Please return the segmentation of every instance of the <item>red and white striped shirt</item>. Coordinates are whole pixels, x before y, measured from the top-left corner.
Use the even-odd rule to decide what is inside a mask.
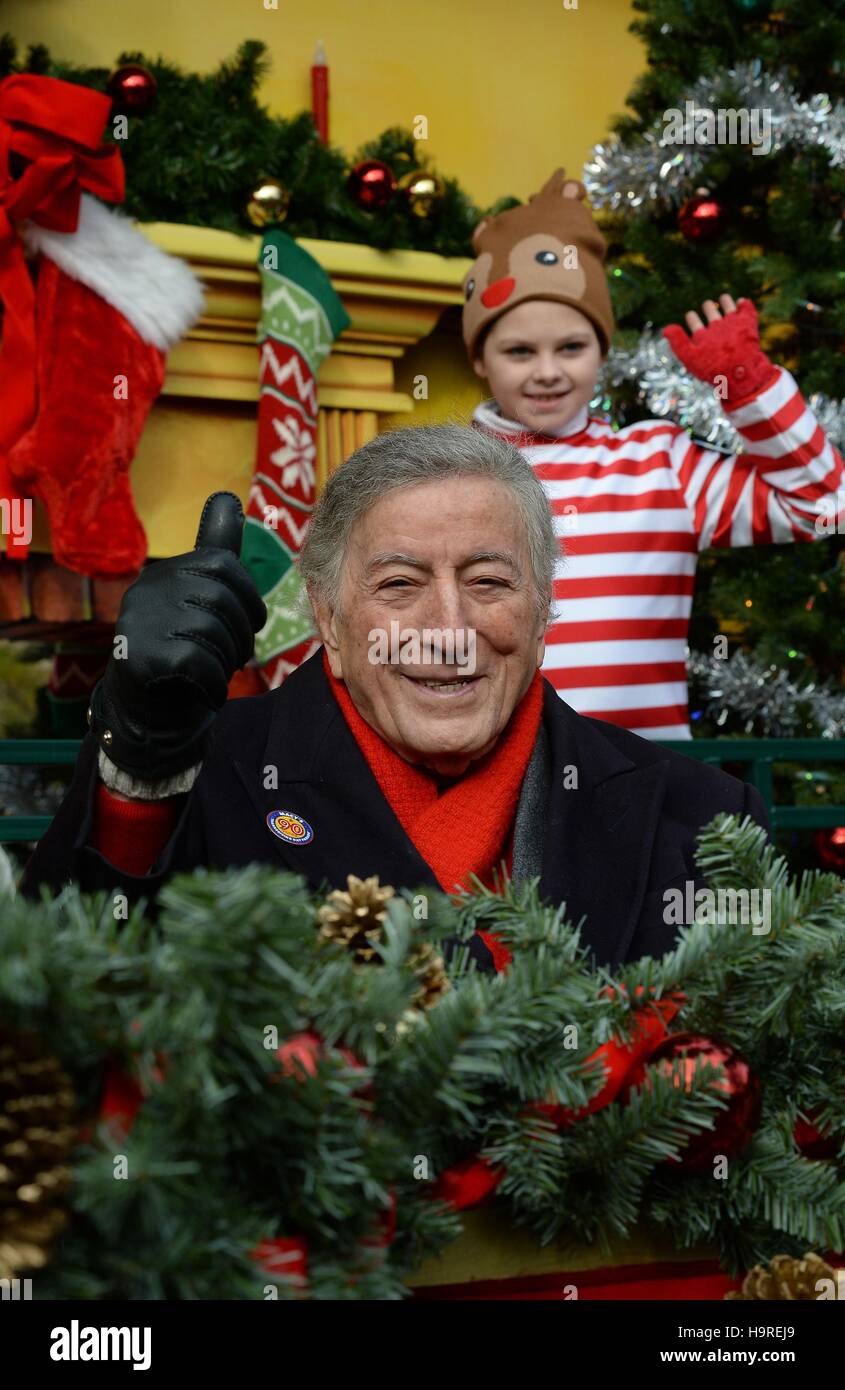
[[[815,521],[825,515],[829,531],[841,514],[842,461],[808,407],[791,375],[781,367],[774,381],[750,399],[726,410],[747,451],[733,456],[693,441],[682,427],[664,420],[649,420],[618,429],[589,416],[586,407],[557,435],[530,432],[502,416],[493,400],[482,403],[473,414],[473,425],[515,443],[541,480],[551,504],[561,550],[553,592],[560,618],[548,629],[543,674],[572,708],[652,738],[689,738],[686,662],[688,630],[698,552],[707,548],[817,540],[826,533]]]

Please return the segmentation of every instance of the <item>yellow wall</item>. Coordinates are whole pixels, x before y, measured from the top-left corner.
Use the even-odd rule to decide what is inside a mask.
[[[261,94],[272,111],[289,115],[310,105],[310,66],[316,41],[324,39],[331,68],[331,139],[350,153],[389,125],[411,126],[414,116],[424,114],[430,123],[427,150],[443,173],[456,177],[482,207],[505,194],[528,197],[560,162],[579,173],[591,146],[606,134],[610,116],[624,109],[625,97],[643,62],[641,45],[626,31],[632,15],[630,0],[577,0],[577,9],[564,8],[565,0],[277,0],[278,9],[266,9],[274,0],[2,0],[0,26],[23,43],[45,41],[57,57],[109,66],[121,49],[145,51],[199,71],[212,69],[247,37],[267,42],[275,65]]]
[[[393,124],[409,127],[420,114],[430,123],[426,153],[441,172],[456,178],[482,208],[501,196],[528,197],[559,163],[578,175],[593,144],[604,138],[643,64],[642,47],[626,30],[634,11],[627,0],[559,0],[279,0],[275,10],[272,0],[0,0],[0,31],[8,30],[20,44],[45,42],[55,56],[85,64],[111,66],[121,50],[138,50],[196,71],[214,70],[247,37],[267,42],[274,65],[260,96],[272,112],[290,115],[310,106],[310,67],[316,40],[324,40],[331,68],[331,140],[349,153]],[[201,502],[214,488],[232,488],[246,500],[255,454],[255,406],[161,399],[153,409],[132,469],[133,490],[153,556],[191,547]],[[383,427],[466,419],[485,392],[466,361],[461,339],[459,310],[450,309],[433,332],[396,362],[396,390],[410,395],[420,375],[428,380],[428,399],[416,401],[414,412],[380,418]],[[50,548],[45,521],[38,508],[35,549]]]
[[[460,311],[449,310],[445,313],[434,332],[408,351],[397,364],[395,375],[397,389],[414,397],[415,385],[421,376],[425,377],[428,394],[423,400],[416,397],[413,415],[401,414],[384,417],[383,428],[450,422],[466,424],[477,403],[489,394],[484,383],[474,373],[468,361],[460,331]]]

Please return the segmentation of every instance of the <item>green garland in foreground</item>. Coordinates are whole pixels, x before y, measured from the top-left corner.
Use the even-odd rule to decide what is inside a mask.
[[[659,961],[644,959],[612,974],[589,967],[575,930],[537,898],[536,883],[463,897],[428,896],[428,920],[417,922],[410,892],[390,901],[380,965],[358,965],[343,945],[318,941],[314,901],[299,878],[262,868],[181,876],[165,887],[155,925],[137,909],[116,923],[112,897],[69,889],[55,902],[0,902],[0,1025],[36,1030],[70,1073],[87,1114],[94,1115],[104,1059],[115,1058],[140,1077],[147,1094],[128,1136],[114,1140],[102,1125],[74,1152],[69,1224],[48,1267],[32,1275],[34,1297],[160,1299],[263,1298],[270,1278],[248,1255],[265,1236],[303,1236],[308,1246],[309,1297],[399,1299],[409,1270],[460,1234],[460,1216],[431,1198],[432,1181],[418,1180],[420,1156],[428,1161],[430,1179],[460,1158],[481,1152],[508,1170],[497,1197],[538,1238],[606,1239],[648,1222],[666,1226],[679,1247],[711,1241],[731,1272],[782,1252],[841,1250],[845,1241],[845,886],[837,876],[815,872],[793,883],[760,828],[722,815],[701,835],[697,857],[710,886],[771,889],[771,933],[701,922],[683,929],[677,948]],[[559,1131],[526,1105],[552,1093],[565,1107],[583,1107],[604,1079],[583,1063],[607,1038],[631,1035],[637,994],[658,998],[680,989],[687,999],[672,1028],[705,1033],[737,1047],[762,1081],[762,1123],[724,1181],[670,1171],[658,1165],[719,1117],[714,1070],[687,1093],[654,1069],[648,1086]],[[448,970],[454,986],[409,1027],[407,1012],[420,983],[412,962],[421,940],[467,939],[479,925],[513,945],[514,962],[503,976],[478,977],[460,950]],[[314,1030],[328,1045],[313,1077],[283,1075],[274,1048],[302,1030]],[[839,1141],[839,1158],[820,1163],[801,1156],[791,1136],[800,1111]],[[397,1233],[388,1246],[373,1242],[394,1193]],[[114,1155],[125,1156],[128,1178],[115,1180]],[[577,1025],[578,1047],[572,1048],[564,1026]]]
[[[426,220],[415,216],[398,195],[383,212],[363,212],[347,195],[346,180],[349,169],[363,158],[384,160],[397,176],[428,166],[425,143],[414,139],[412,132],[393,127],[361,148],[350,161],[338,148],[320,143],[309,111],[290,118],[272,115],[258,99],[258,88],[270,65],[265,44],[250,39],[240,46],[235,57],[210,74],[187,73],[161,57],[153,60],[136,51],[118,54],[114,68],[130,62],[145,65],[157,78],[157,100],[145,116],[130,117],[128,137],[119,141],[127,176],[126,212],[142,222],[167,221],[256,234],[245,212],[253,188],[268,175],[281,180],[291,195],[284,228],[289,235],[362,243],[381,248],[426,250],[448,256],[471,255],[470,233],[483,214],[453,179],[444,178],[444,195],[438,211]],[[45,45],[31,46],[20,63],[12,35],[0,35],[0,79],[18,71],[47,75],[105,91],[111,70],[53,60]],[[515,204],[516,199],[500,199],[491,212]]]

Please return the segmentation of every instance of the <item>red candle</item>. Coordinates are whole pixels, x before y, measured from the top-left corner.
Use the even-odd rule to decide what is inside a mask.
[[[312,111],[319,139],[324,143],[328,143],[329,135],[329,71],[324,47],[321,40],[317,45],[313,64],[311,69]]]

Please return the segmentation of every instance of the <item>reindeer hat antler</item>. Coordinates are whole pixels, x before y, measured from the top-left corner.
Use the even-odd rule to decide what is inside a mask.
[[[577,179],[567,179],[564,169],[559,167],[527,203],[481,221],[475,229],[472,240],[477,256],[464,281],[463,337],[472,361],[481,333],[496,319],[517,305],[532,299],[548,299],[574,306],[594,324],[603,352],[607,351],[615,328],[604,266],[606,243],[585,203],[585,186]]]

